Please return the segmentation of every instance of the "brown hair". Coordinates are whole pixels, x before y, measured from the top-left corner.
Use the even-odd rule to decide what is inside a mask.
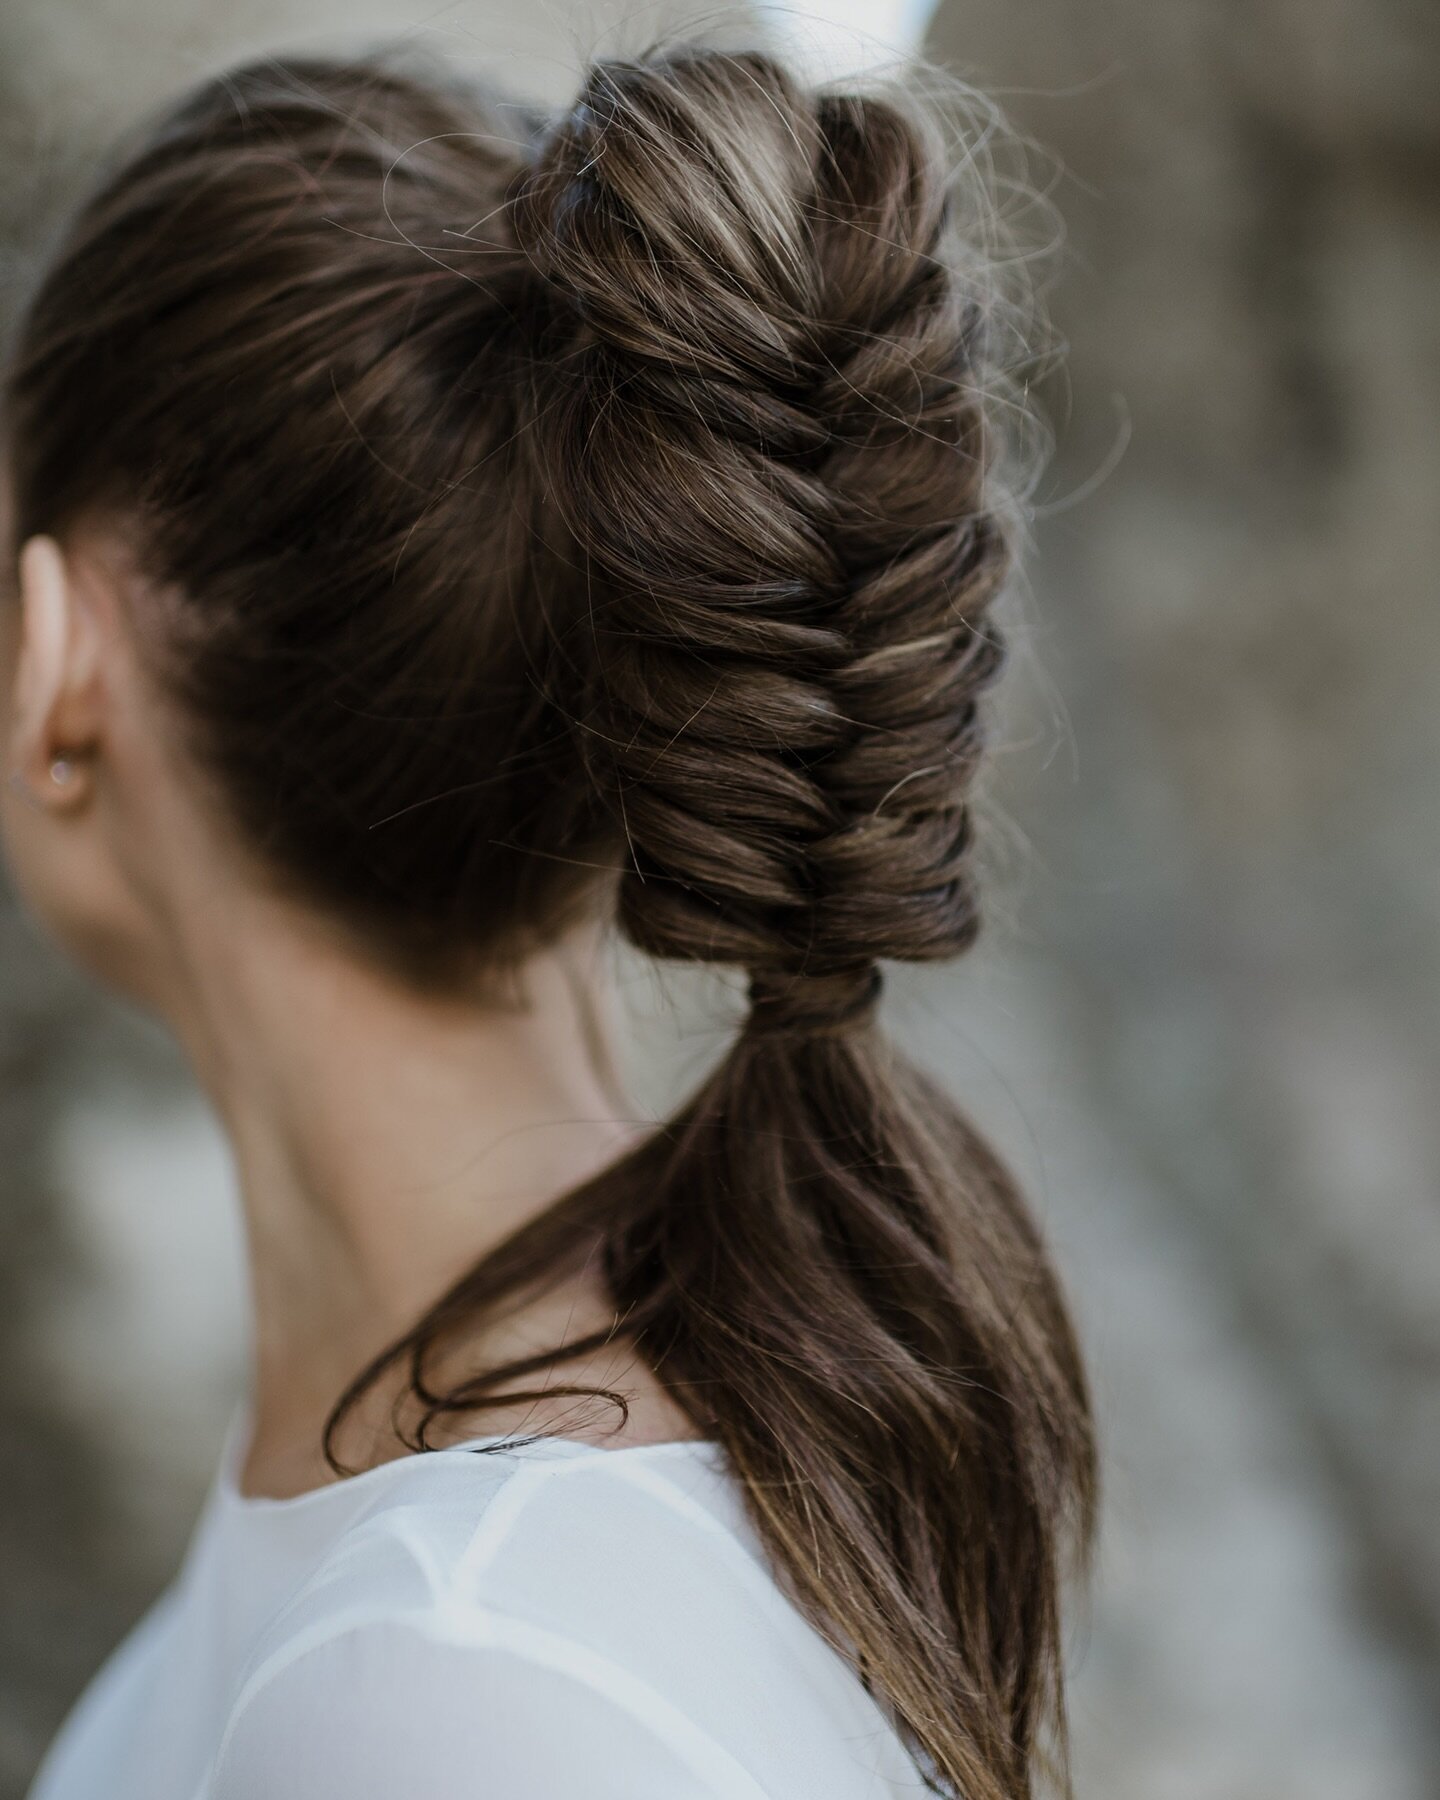
[[[1088,1537],[1094,1467],[1083,1376],[1057,1285],[1015,1184],[946,1097],[877,1028],[880,960],[953,957],[975,938],[971,787],[1002,642],[993,614],[1014,536],[997,479],[998,327],[934,110],[893,93],[808,90],[771,57],[684,47],[592,66],[575,107],[548,127],[392,60],[271,62],[228,74],[189,97],[103,181],[50,264],[11,359],[6,418],[20,538],[104,513],[129,523],[165,612],[147,640],[196,760],[265,869],[417,981],[445,982],[478,960],[499,967],[602,908],[648,953],[746,971],[751,1009],[728,1055],[674,1119],[472,1269],[342,1400],[330,1425],[389,1367],[407,1370],[421,1449],[440,1416],[480,1409],[595,1342],[445,1383],[436,1367],[480,1315],[598,1254],[623,1331],[727,1453],[781,1578],[895,1716],[935,1790],[983,1800],[1028,1796],[1046,1726],[1061,1728],[1058,1591],[1067,1539]]]

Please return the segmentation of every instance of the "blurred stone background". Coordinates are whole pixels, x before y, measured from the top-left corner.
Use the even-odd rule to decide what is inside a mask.
[[[1440,15],[1432,0],[1168,0],[941,0],[926,48],[994,95],[1045,151],[1034,161],[1069,230],[1050,304],[1069,356],[1046,393],[1059,448],[1042,490],[990,791],[991,920],[976,954],[941,978],[897,972],[888,1004],[895,1028],[950,1080],[1027,1178],[1069,1276],[1088,1337],[1106,1445],[1107,1517],[1096,1583],[1072,1628],[1077,1790],[1089,1800],[1428,1800],[1440,1791],[1440,437]],[[0,912],[0,1797],[14,1800],[75,1690],[174,1567],[243,1371],[243,1288],[224,1149],[167,1039],[68,970],[11,903]],[[415,26],[524,91],[563,96],[585,49],[642,39],[665,12],[471,4],[421,12],[381,0],[10,2],[0,19],[0,305],[11,306],[35,244],[109,135],[149,102],[234,54]],[[719,1028],[692,987],[633,968],[637,1082],[661,1101],[714,1054]],[[892,42],[919,25],[918,9],[852,1],[846,20]],[[769,29],[794,31],[793,15],[764,8]]]

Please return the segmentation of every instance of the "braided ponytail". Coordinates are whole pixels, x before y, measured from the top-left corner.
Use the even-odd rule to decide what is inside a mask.
[[[586,334],[556,399],[545,454],[581,479],[552,487],[598,585],[589,654],[597,679],[590,739],[599,787],[621,802],[633,860],[621,889],[621,919],[638,945],[658,956],[739,964],[752,972],[753,1030],[820,1027],[863,1017],[880,956],[947,957],[968,945],[976,924],[965,864],[977,697],[1000,663],[999,638],[986,610],[1004,566],[996,519],[982,507],[983,460],[971,317],[943,260],[944,188],[934,175],[935,149],[886,107],[848,97],[808,105],[779,68],[762,58],[702,56],[661,66],[602,67],[517,198],[517,235],[546,281],[573,297]]]
[[[516,238],[548,288],[573,306],[577,336],[546,391],[548,490],[591,575],[582,654],[595,678],[584,722],[587,762],[628,843],[619,914],[631,939],[658,957],[736,965],[750,974],[750,1015],[728,1058],[667,1129],[606,1178],[606,1268],[618,1308],[662,1375],[724,1442],[762,1533],[801,1600],[889,1703],[942,1791],[988,1800],[1028,1795],[1038,1730],[1059,1717],[1057,1547],[1068,1513],[1087,1515],[1092,1471],[1084,1385],[1063,1307],[1026,1212],[1006,1175],[941,1095],[877,1035],[880,958],[943,959],[969,946],[978,923],[968,870],[970,784],[981,745],[979,703],[1003,655],[991,607],[1007,566],[1006,535],[987,495],[984,315],[957,278],[939,146],[922,120],[881,99],[806,94],[770,59],[700,53],[601,67],[514,193]]]

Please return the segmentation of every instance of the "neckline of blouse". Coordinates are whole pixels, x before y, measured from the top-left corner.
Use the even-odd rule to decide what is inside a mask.
[[[238,1481],[249,1439],[249,1409],[242,1404],[236,1411],[226,1435],[215,1480],[217,1497],[226,1508],[257,1516],[308,1512],[343,1497],[352,1501],[363,1491],[382,1484],[397,1470],[469,1453],[523,1454],[552,1451],[571,1457],[618,1458],[664,1457],[683,1453],[698,1454],[706,1460],[720,1455],[721,1445],[714,1439],[673,1439],[611,1448],[562,1435],[511,1433],[477,1435],[432,1450],[404,1454],[291,1495],[255,1495],[242,1492]]]

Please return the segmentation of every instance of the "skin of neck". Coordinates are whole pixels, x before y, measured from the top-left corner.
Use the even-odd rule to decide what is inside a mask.
[[[217,893],[202,862],[188,861],[204,891],[171,896],[163,1009],[217,1115],[231,1148],[249,1252],[253,1327],[252,1419],[242,1485],[251,1492],[299,1491],[326,1479],[319,1443],[328,1411],[353,1375],[406,1330],[468,1267],[568,1190],[622,1154],[644,1133],[589,1048],[619,1032],[618,997],[602,931],[581,929],[517,969],[513,1002],[442,1000],[414,993],[330,940],[322,921],[292,912],[252,886],[229,882]],[[599,1284],[572,1282],[467,1336],[463,1353],[472,1368],[549,1347],[610,1323]],[[386,1426],[397,1383],[386,1381],[359,1408],[342,1442],[347,1464],[360,1467],[401,1451]],[[657,1416],[664,1409],[659,1393],[619,1345],[555,1377],[629,1385]],[[469,1425],[472,1432],[556,1424],[527,1410]],[[635,1429],[663,1435],[670,1427],[641,1407]]]
[[[318,1443],[325,1416],[352,1375],[403,1332],[474,1262],[561,1195],[622,1153],[640,1133],[585,1052],[595,1013],[614,1015],[615,1000],[597,932],[574,937],[522,966],[516,1005],[443,1004],[408,993],[342,954],[318,948],[313,934],[255,920],[249,932],[223,931],[224,919],[192,913],[175,1026],[231,1144],[249,1248],[254,1325],[253,1411],[246,1480],[257,1489],[306,1485],[319,1476]],[[497,1361],[573,1338],[609,1319],[599,1289],[571,1284],[488,1330],[481,1325],[465,1344],[466,1361]],[[378,1386],[343,1441],[348,1462],[386,1456],[384,1424],[395,1388]],[[624,1376],[618,1353],[592,1374]]]

